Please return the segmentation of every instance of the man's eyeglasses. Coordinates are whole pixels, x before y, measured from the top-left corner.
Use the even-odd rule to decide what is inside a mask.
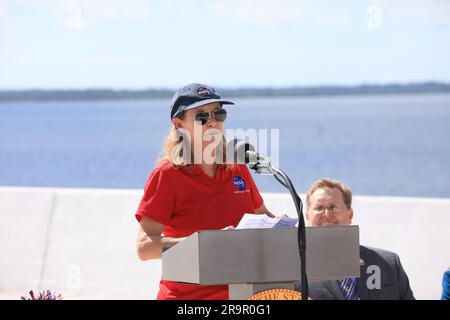
[[[193,119],[198,122],[200,122],[202,126],[206,124],[209,120],[210,116],[219,122],[223,122],[225,121],[227,116],[227,112],[226,110],[221,108],[210,112],[204,111],[196,113],[194,117],[191,119]]]
[[[321,214],[325,213],[327,211],[333,213],[338,213],[342,211],[343,209],[342,207],[333,205],[329,207],[324,207],[320,206],[312,208],[312,210],[314,213]]]

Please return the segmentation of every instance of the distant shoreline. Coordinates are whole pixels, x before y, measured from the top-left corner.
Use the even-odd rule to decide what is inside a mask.
[[[424,82],[422,83],[348,86],[328,86],[306,87],[264,88],[243,88],[231,89],[223,88],[217,89],[223,97],[303,97],[326,96],[361,95],[400,94],[450,93],[450,84],[435,82]],[[176,89],[156,89],[134,90],[94,89],[59,89],[51,90],[31,89],[29,90],[0,90],[0,102],[11,101],[33,101],[86,100],[135,100],[152,99],[171,98]]]

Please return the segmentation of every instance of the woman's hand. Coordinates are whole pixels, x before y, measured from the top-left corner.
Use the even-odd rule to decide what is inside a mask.
[[[281,219],[283,216],[288,216],[284,214],[276,214],[272,213],[273,216],[270,217],[275,218]]]
[[[162,255],[163,248],[169,248],[186,239],[186,237],[179,238],[171,237],[165,237],[162,233],[164,226],[160,223],[144,216],[140,222],[140,226],[138,231],[137,244],[137,253],[139,258],[143,261],[151,259],[160,259]]]
[[[231,225],[232,226],[228,226],[220,230],[235,230],[236,228],[235,227]]]
[[[255,210],[255,213],[258,214],[265,214],[270,217],[272,218],[276,218],[280,219],[282,217],[287,215],[283,214],[276,214],[271,212],[266,208],[264,204],[263,203],[260,207]]]

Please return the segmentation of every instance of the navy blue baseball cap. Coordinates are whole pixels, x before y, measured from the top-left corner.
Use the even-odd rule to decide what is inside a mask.
[[[181,88],[177,90],[171,101],[171,119],[178,116],[181,112],[204,105],[212,103],[220,103],[220,105],[228,104],[229,105],[234,105],[234,103],[230,101],[221,99],[220,95],[216,92],[213,88],[203,84],[196,83],[192,83]]]

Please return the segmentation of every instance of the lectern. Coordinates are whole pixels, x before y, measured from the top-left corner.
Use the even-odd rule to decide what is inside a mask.
[[[300,281],[300,261],[298,249],[296,228],[281,228],[277,229],[254,229],[198,231],[162,254],[162,279],[202,285],[229,284],[229,294],[230,300],[240,300],[247,299],[254,294],[263,290],[279,288],[294,289],[294,283]],[[359,226],[337,226],[335,227],[306,227],[307,255],[307,263],[306,268],[309,281],[320,280],[334,280],[360,276],[359,235]]]

